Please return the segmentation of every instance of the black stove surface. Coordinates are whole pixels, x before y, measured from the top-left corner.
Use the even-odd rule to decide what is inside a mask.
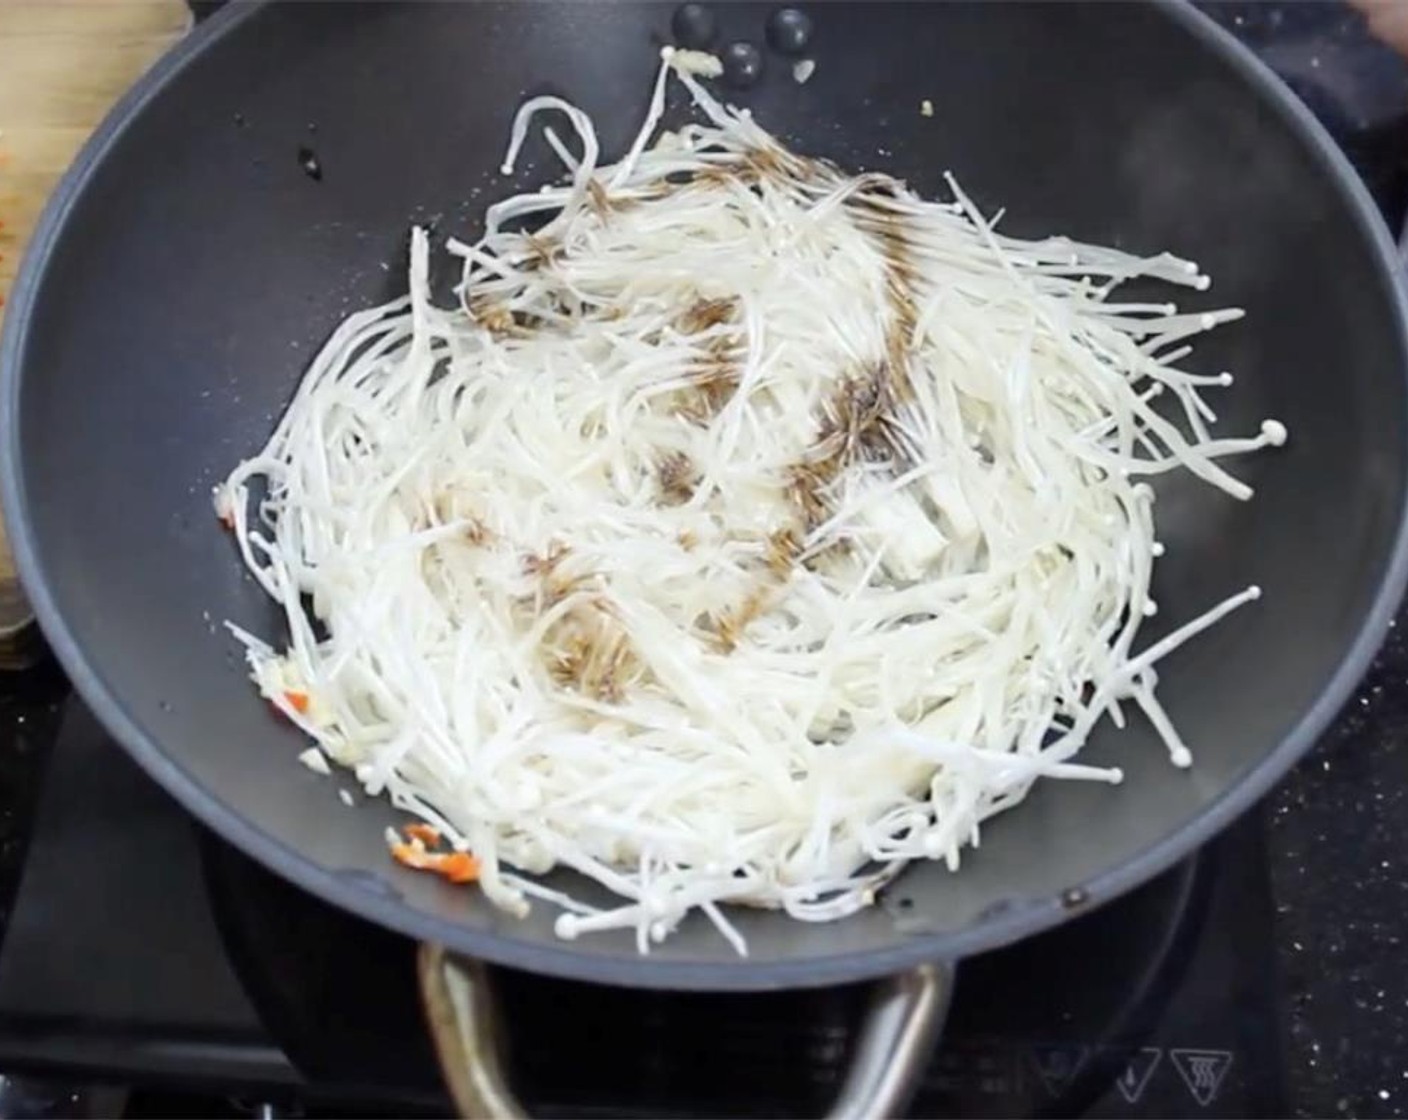
[[[1408,972],[1399,964],[1408,932],[1408,651],[1405,612],[1365,684],[1328,736],[1269,801],[1192,859],[1140,890],[1051,933],[962,964],[950,1022],[911,1111],[919,1116],[1156,1116],[1403,1115],[1408,1097]],[[204,833],[112,745],[52,666],[0,679],[0,1071],[133,1086],[128,1115],[243,1114],[258,1100],[314,1115],[442,1115],[448,1109],[419,1020],[409,942],[323,906]],[[860,988],[744,996],[688,996],[598,988],[503,972],[517,1089],[537,1115],[819,1115],[833,1091],[857,1022]],[[1408,207],[1408,69],[1367,36],[1359,19],[1334,3],[1205,5],[1281,74],[1333,131],[1397,230]],[[124,1097],[107,1095],[100,1111],[116,1111]]]

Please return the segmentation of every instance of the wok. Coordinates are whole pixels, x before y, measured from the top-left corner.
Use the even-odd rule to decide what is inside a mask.
[[[815,8],[815,78],[799,86],[780,57],[742,101],[786,140],[852,168],[885,167],[932,194],[951,167],[983,208],[1007,207],[1006,229],[1188,255],[1214,277],[1213,292],[1186,297],[1188,306],[1244,305],[1248,318],[1201,340],[1197,368],[1235,371],[1222,422],[1243,432],[1272,415],[1290,427],[1291,443],[1238,464],[1259,495],[1246,506],[1185,478],[1160,485],[1159,621],[1171,626],[1254,581],[1266,594],[1165,662],[1161,695],[1197,758],[1180,773],[1144,724],[1094,737],[1087,760],[1124,767],[1124,786],[1051,782],[989,827],[956,876],[935,865],[913,866],[874,908],[843,922],[804,926],[773,912],[736,915],[751,952],[741,959],[701,921],[640,957],[628,935],[556,940],[547,906],[518,922],[467,892],[392,867],[381,835],[395,814],[379,802],[347,810],[329,783],[294,765],[300,738],[255,695],[221,619],[277,637],[277,612],[246,576],[211,511],[210,486],[263,442],[314,348],[347,312],[403,291],[407,226],[421,222],[466,237],[486,202],[546,176],[547,152],[531,150],[524,180],[497,176],[509,120],[525,94],[558,91],[594,116],[605,152],[621,152],[640,121],[671,6],[546,4],[231,6],[206,22],[142,81],[91,140],[49,205],[13,293],[3,344],[3,501],[22,576],[53,647],[94,711],[148,772],[217,833],[313,894],[426,943],[424,977],[441,1051],[462,1107],[507,1115],[515,1110],[493,1048],[491,995],[474,961],[608,983],[688,989],[763,989],[885,977],[837,1112],[864,1116],[898,1107],[940,1015],[951,962],[1053,925],[1165,869],[1253,803],[1316,738],[1365,668],[1404,585],[1408,418],[1404,303],[1391,246],[1364,188],[1314,119],[1252,56],[1191,8],[1175,5],[826,5]],[[763,8],[718,4],[723,40],[761,37]]]

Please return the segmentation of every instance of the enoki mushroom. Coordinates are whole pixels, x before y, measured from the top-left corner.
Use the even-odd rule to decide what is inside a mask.
[[[1118,302],[1119,284],[1141,276],[1201,290],[1209,283],[1192,262],[1073,243],[1004,237],[950,178],[950,200],[926,201],[886,174],[853,175],[786,149],[747,115],[719,104],[667,51],[641,135],[621,162],[601,167],[591,120],[557,98],[529,100],[515,119],[506,168],[541,118],[564,119],[571,132],[542,131],[567,168],[567,180],[490,206],[481,239],[447,246],[464,264],[455,307],[431,303],[427,233],[413,233],[408,296],[348,317],[314,360],[265,449],[235,469],[215,496],[250,571],[287,616],[282,649],[236,628],[260,690],[330,758],[473,858],[480,885],[492,902],[521,915],[534,899],[559,908],[558,934],[631,929],[642,951],[698,910],[745,953],[722,903],[780,908],[801,921],[837,920],[865,906],[911,860],[942,860],[954,871],[985,820],[1020,803],[1038,778],[1119,782],[1120,772],[1073,761],[1097,722],[1144,713],[1180,767],[1192,758],[1157,699],[1157,662],[1260,591],[1247,587],[1140,651],[1158,543],[1150,476],[1181,469],[1239,499],[1251,494],[1219,461],[1286,440],[1276,420],[1248,439],[1216,435],[1208,395],[1232,379],[1186,371],[1187,340],[1242,313],[1179,313],[1173,304]],[[676,132],[659,132],[667,81],[691,93],[699,119]],[[566,895],[534,876],[569,867],[606,889]]]

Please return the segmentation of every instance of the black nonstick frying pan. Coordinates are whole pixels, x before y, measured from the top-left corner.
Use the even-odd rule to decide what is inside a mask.
[[[887,977],[837,1114],[871,1115],[896,1107],[941,1011],[949,963],[1051,926],[1148,878],[1205,840],[1268,789],[1333,717],[1379,641],[1404,583],[1408,418],[1405,306],[1391,245],[1360,182],[1308,112],[1245,51],[1190,8],[1174,5],[818,4],[812,80],[799,86],[780,57],[742,101],[794,145],[853,168],[885,167],[932,194],[950,168],[984,208],[1007,207],[1006,229],[1191,256],[1215,279],[1189,306],[1244,305],[1247,319],[1201,340],[1198,363],[1237,374],[1222,420],[1244,432],[1271,415],[1290,427],[1290,444],[1239,464],[1259,495],[1246,506],[1184,479],[1160,487],[1161,536],[1168,546],[1154,588],[1170,626],[1253,581],[1266,594],[1166,662],[1161,696],[1197,756],[1192,771],[1175,771],[1149,728],[1098,734],[1087,757],[1125,768],[1123,786],[1051,782],[990,827],[957,876],[938,866],[913,866],[873,909],[838,923],[804,926],[771,912],[736,916],[752,952],[741,959],[701,921],[641,957],[628,936],[556,940],[547,907],[518,922],[467,892],[392,867],[382,837],[393,812],[377,802],[352,810],[294,762],[300,739],[255,695],[221,619],[277,636],[277,612],[243,573],[211,510],[210,486],[264,440],[311,352],[347,311],[402,291],[408,225],[419,221],[465,237],[487,202],[547,173],[508,183],[496,174],[513,110],[527,93],[559,91],[594,116],[606,152],[621,152],[642,116],[670,5],[528,4],[232,5],[205,23],[126,98],[88,145],[48,207],[13,293],[3,344],[3,501],[21,572],[52,645],[99,718],[156,779],[220,834],[305,889],[426,943],[424,975],[442,1052],[464,1108],[514,1114],[493,1049],[486,992],[469,960],[609,983],[691,989],[761,989]],[[766,8],[719,4],[720,39],[760,38]]]

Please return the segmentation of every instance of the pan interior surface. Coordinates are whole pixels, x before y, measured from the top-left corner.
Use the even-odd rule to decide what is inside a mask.
[[[303,886],[377,921],[495,960],[548,972],[659,986],[756,987],[840,981],[992,945],[1060,920],[1063,896],[1101,899],[1154,873],[1261,793],[1310,742],[1346,695],[1383,627],[1400,582],[1407,449],[1403,304],[1365,194],[1303,111],[1192,12],[1159,6],[833,4],[816,10],[815,77],[800,86],[780,59],[742,103],[798,150],[900,175],[927,196],[940,194],[945,169],[1014,235],[1060,234],[1151,254],[1166,249],[1196,260],[1214,279],[1209,293],[1177,292],[1184,307],[1245,306],[1247,319],[1199,339],[1191,368],[1236,373],[1236,388],[1218,398],[1223,431],[1250,432],[1268,415],[1288,425],[1291,443],[1235,465],[1259,493],[1246,505],[1185,479],[1162,486],[1156,515],[1167,550],[1153,589],[1162,609],[1148,640],[1252,582],[1265,594],[1162,665],[1161,698],[1196,756],[1192,771],[1176,771],[1150,728],[1100,729],[1082,759],[1124,768],[1123,786],[1051,782],[988,827],[956,876],[937,866],[911,867],[880,906],[842,922],[807,926],[766,912],[736,916],[751,952],[744,961],[701,919],[641,959],[627,934],[557,941],[548,906],[518,922],[479,897],[391,867],[383,839],[389,806],[339,802],[351,776],[314,777],[293,760],[304,744],[255,694],[224,620],[279,638],[281,619],[244,571],[212,513],[210,487],[264,442],[313,351],[347,313],[403,292],[409,224],[472,238],[488,202],[558,174],[546,148],[532,147],[516,180],[497,176],[512,113],[526,94],[559,92],[594,117],[605,153],[621,153],[641,121],[671,5],[450,5],[279,5],[222,14],[155,74],[88,151],[50,214],[14,298],[6,344],[6,502],[23,569],[50,637],[96,712],[150,771],[206,822]],[[756,7],[719,5],[723,40],[761,35]],[[442,291],[455,270],[440,259]]]

